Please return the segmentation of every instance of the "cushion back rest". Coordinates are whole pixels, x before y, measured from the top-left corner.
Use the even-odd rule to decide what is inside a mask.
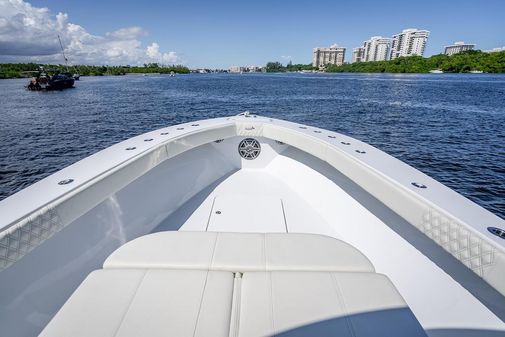
[[[325,236],[310,234],[282,233],[240,233],[171,231],[155,233],[138,238],[127,243],[111,254],[104,263],[104,268],[140,268],[193,269],[237,272],[256,271],[337,271],[374,272],[374,268],[371,262],[358,250],[345,242]]]

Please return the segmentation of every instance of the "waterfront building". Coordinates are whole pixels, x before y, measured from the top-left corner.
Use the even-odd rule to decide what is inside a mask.
[[[494,48],[490,50],[486,50],[485,52],[490,53],[496,52],[500,52],[505,51],[505,45],[504,47],[500,47]]]
[[[393,36],[391,47],[391,53],[390,59],[395,59],[399,57],[414,56],[414,55],[423,56],[427,40],[429,36],[430,32],[426,30],[421,30],[414,28],[404,30],[400,33]]]
[[[358,47],[353,49],[352,59],[352,63],[356,63],[363,62],[364,48],[362,47]]]
[[[262,71],[262,67],[256,66],[233,66],[229,68],[228,72],[231,73],[235,73],[254,72],[260,72]]]
[[[363,46],[364,54],[362,60],[363,62],[374,61],[384,61],[389,59],[392,40],[391,38],[386,38],[379,36],[373,36],[368,40],[364,42]]]
[[[232,73],[239,73],[244,71],[245,69],[245,67],[237,66],[233,66],[229,68],[229,72]]]
[[[248,66],[247,69],[248,72],[259,72],[261,71],[261,67],[257,66]]]
[[[341,65],[344,63],[345,55],[345,47],[338,47],[335,43],[328,48],[314,48],[313,53],[313,63],[312,61],[313,66],[318,68],[322,68],[329,64],[336,65]]]
[[[475,44],[470,44],[462,42],[455,42],[453,45],[445,46],[444,50],[444,54],[449,56],[463,52],[469,50],[473,50],[475,46]]]

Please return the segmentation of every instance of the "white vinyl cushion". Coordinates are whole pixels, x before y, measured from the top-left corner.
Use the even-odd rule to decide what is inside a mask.
[[[386,276],[373,273],[311,272],[248,272],[243,275],[240,311],[240,321],[237,336],[241,337],[274,336],[289,336],[306,337],[319,336],[364,337],[426,337],[425,333],[413,314],[395,288]]]
[[[165,336],[191,336],[248,337],[257,336],[319,336],[380,337],[427,336],[398,292],[386,276],[375,273],[372,265],[358,250],[339,240],[316,235],[277,233],[273,234],[198,232],[163,232],[136,239],[115,251],[105,263],[105,269],[93,272],[82,283],[44,330],[40,336],[104,337]]]
[[[127,243],[112,253],[104,263],[104,268],[157,268],[217,270],[237,272],[256,271],[347,271],[374,272],[374,268],[370,261],[361,252],[345,242],[325,236],[310,234],[280,233],[233,233],[211,232],[193,232],[173,231],[171,232],[161,232],[144,236]]]
[[[187,270],[180,271],[170,270],[118,270],[98,270],[90,274],[39,336],[48,337],[96,337],[181,336],[228,336],[233,287],[233,273]]]

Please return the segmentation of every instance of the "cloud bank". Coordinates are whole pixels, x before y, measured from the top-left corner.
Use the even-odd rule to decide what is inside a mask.
[[[102,36],[89,34],[82,26],[70,22],[67,14],[61,12],[53,16],[48,8],[37,8],[22,0],[0,0],[0,62],[16,62],[63,63],[58,37],[60,35],[67,57],[72,64],[93,64],[122,65],[129,64],[134,65],[155,62],[165,64],[183,63],[175,52],[162,52],[158,43],[154,42],[144,48],[140,39],[148,34],[140,27],[127,27],[106,33]]]

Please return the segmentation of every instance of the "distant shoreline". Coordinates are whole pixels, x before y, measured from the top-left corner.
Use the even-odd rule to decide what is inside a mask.
[[[34,72],[38,71],[41,65],[46,71],[55,71],[63,73],[68,72],[74,74],[78,74],[82,76],[116,76],[130,74],[151,74],[155,73],[162,74],[185,74],[190,72],[189,68],[181,65],[165,66],[154,63],[142,66],[100,66],[78,65],[72,66],[48,64],[22,63],[5,63],[0,65],[0,79],[17,78],[27,78],[31,77],[30,72]]]
[[[446,73],[469,73],[473,72],[496,73],[505,73],[505,51],[499,52],[483,52],[479,50],[470,50],[450,56],[442,54],[435,55],[426,58],[421,56],[400,57],[394,60],[348,63],[341,65],[326,65],[324,72],[331,73],[337,72],[348,73],[418,73],[416,74],[430,73],[430,71],[440,71]],[[318,71],[310,64],[288,64],[284,66],[279,62],[268,62],[266,68],[266,72],[313,71]]]
[[[439,54],[426,58],[419,56],[401,57],[394,60],[384,61],[361,62],[339,65],[327,65],[322,73],[387,73],[396,74],[400,73],[425,74],[433,71],[447,73],[505,73],[505,51],[497,52],[468,51],[450,56]],[[72,66],[45,64],[44,69],[78,74],[82,76],[107,76],[157,74],[187,74],[192,72],[188,67],[180,65],[165,66],[154,63],[141,66],[96,66],[80,65]],[[28,78],[32,76],[30,72],[38,71],[40,65],[33,63],[7,63],[0,65],[0,79],[19,78]],[[293,64],[289,63],[285,66],[278,62],[268,62],[264,69],[268,73],[285,73],[300,72],[305,73],[322,72],[309,64]]]
[[[257,75],[278,74],[296,75],[294,74],[307,75],[311,75],[352,74],[375,75],[379,74],[402,75],[443,75],[447,76],[464,74],[469,75],[475,75],[475,73],[467,72],[458,73],[452,72],[437,73],[421,72],[413,73],[415,72],[406,72],[402,73],[398,72],[361,72],[353,71],[325,72],[321,71],[317,72],[305,72],[303,73],[294,71],[296,72],[260,72],[236,73],[222,72],[208,73],[211,74],[227,74],[231,76],[255,74]],[[170,74],[154,73],[125,73],[127,74],[115,75],[110,74],[98,75],[81,75],[81,78],[90,77],[116,77],[120,76],[137,77],[141,77],[145,76],[149,77],[156,76],[170,76]],[[0,80],[19,80],[23,79],[27,80],[31,77],[24,77],[20,76],[16,77],[4,77],[0,75]],[[479,75],[505,75],[505,72],[495,73],[484,73],[476,73]],[[202,74],[194,73],[185,73],[177,75],[190,75],[199,76]]]

